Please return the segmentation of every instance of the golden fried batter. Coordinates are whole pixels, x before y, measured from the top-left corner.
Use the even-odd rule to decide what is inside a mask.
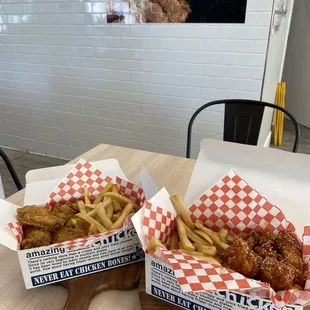
[[[225,252],[220,255],[222,260],[223,266],[234,270],[242,274],[247,277],[252,278],[256,277],[259,274],[260,266],[263,260],[262,258],[252,251],[246,242],[240,238],[235,238],[233,243],[231,247],[226,250]]]
[[[25,227],[24,230],[24,238],[22,242],[21,243],[21,249],[27,249],[50,245],[51,241],[51,236],[50,232],[29,227]]]
[[[283,263],[279,262],[274,258],[268,256],[263,262],[261,266],[260,275],[260,279],[264,282],[268,283],[275,291],[291,289],[294,285],[295,273],[292,267]]]
[[[255,248],[255,253],[257,254],[264,259],[267,257],[272,257],[276,259],[278,259],[278,254],[274,249],[271,242],[267,242]]]
[[[54,231],[61,227],[65,224],[65,220],[58,217],[49,212],[47,208],[38,206],[25,206],[25,207],[17,209],[17,217],[18,221],[24,225],[32,226],[33,227],[48,231]]]
[[[63,227],[53,233],[52,236],[52,243],[56,243],[63,242],[80,238],[86,236],[86,231],[83,229],[76,228],[70,227]]]
[[[51,213],[64,220],[67,221],[74,217],[77,212],[75,211],[70,203],[66,203],[68,204],[58,205],[56,205],[56,206],[52,208]]]

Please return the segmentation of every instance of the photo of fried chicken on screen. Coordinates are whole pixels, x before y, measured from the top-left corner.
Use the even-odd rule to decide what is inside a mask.
[[[245,23],[246,8],[247,0],[227,0],[223,1],[215,0],[107,0],[107,23],[126,24],[153,23]]]

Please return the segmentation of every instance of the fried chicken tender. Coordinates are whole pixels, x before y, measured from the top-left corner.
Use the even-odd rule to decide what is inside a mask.
[[[289,265],[279,262],[275,258],[267,257],[263,262],[261,266],[260,275],[260,279],[264,282],[268,283],[275,291],[286,290],[292,289],[294,285],[295,273],[293,267]]]
[[[51,242],[51,236],[50,232],[29,227],[25,227],[24,230],[24,238],[21,243],[21,249],[27,249],[39,247],[44,246],[48,246]]]
[[[70,203],[66,203],[68,204],[58,205],[56,205],[56,206],[52,208],[51,213],[67,222],[68,221],[73,217],[74,217],[77,212],[78,211],[75,211]]]
[[[257,254],[264,259],[267,257],[272,257],[276,259],[278,259],[279,256],[277,252],[275,251],[271,242],[267,242],[255,248],[255,253]]]
[[[86,236],[86,231],[83,229],[76,228],[70,227],[63,227],[53,233],[52,236],[52,243],[56,243],[73,240],[79,238]]]
[[[263,259],[251,250],[248,244],[243,239],[239,238],[235,238],[232,246],[219,255],[224,266],[242,274],[247,277],[254,278],[258,275],[260,268],[261,262],[262,264]]]
[[[170,1],[164,0],[151,0],[151,2],[159,5],[167,16],[170,23],[184,23],[188,15],[191,11],[189,4],[184,0],[168,0]]]
[[[54,215],[50,212],[45,207],[35,206],[25,206],[25,207],[17,209],[17,217],[18,221],[24,225],[32,226],[36,228],[48,231],[54,231],[64,225],[66,221]]]

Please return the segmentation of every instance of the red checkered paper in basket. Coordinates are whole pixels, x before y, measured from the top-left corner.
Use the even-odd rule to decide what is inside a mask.
[[[237,236],[244,237],[250,234],[253,230],[260,231],[270,230],[276,233],[288,229],[295,232],[295,226],[286,220],[285,216],[280,209],[270,203],[234,172],[230,172],[209,189],[190,206],[189,212],[193,221],[200,220],[208,227],[216,231],[223,227],[233,231]],[[310,226],[306,226],[304,231],[303,240],[303,252],[307,275],[305,291],[287,291],[275,292],[267,285],[261,282],[247,278],[238,273],[194,258],[176,251],[170,251],[159,247],[155,254],[159,259],[163,259],[172,266],[179,285],[185,293],[202,291],[211,292],[222,290],[242,291],[254,297],[270,299],[278,307],[282,307],[289,303],[304,305],[310,302]],[[163,241],[164,245],[168,247],[174,227],[175,216],[159,206],[148,203],[146,206],[143,227],[144,233],[150,237],[154,236]]]
[[[63,204],[67,202],[71,202],[73,203],[80,199],[82,199],[84,195],[84,188],[87,187],[89,191],[91,198],[96,198],[99,194],[109,182],[115,182],[117,185],[120,193],[131,200],[138,205],[143,206],[146,200],[143,189],[136,185],[128,181],[118,177],[114,180],[109,176],[95,168],[88,162],[83,159],[81,159],[55,188],[46,200],[45,207],[50,208],[54,207],[58,203]],[[111,235],[129,228],[133,227],[130,214],[126,220],[123,227],[120,229],[81,238],[52,245],[54,247],[62,247],[71,249],[86,246],[100,240],[107,238]],[[22,226],[18,221],[13,223],[7,223],[7,225],[18,241],[20,243],[22,239]]]

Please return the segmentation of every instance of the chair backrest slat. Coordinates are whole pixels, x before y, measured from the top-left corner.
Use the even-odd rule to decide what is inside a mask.
[[[297,122],[294,116],[284,108],[270,103],[260,101],[240,99],[228,99],[226,100],[220,100],[207,103],[198,109],[193,115],[189,122],[187,136],[187,146],[186,157],[190,158],[191,149],[192,127],[197,116],[204,110],[215,105],[225,105],[224,140],[234,142],[253,145],[257,144],[259,133],[261,128],[261,124],[264,111],[266,107],[281,111],[289,117],[293,124],[295,131],[295,139],[293,148],[293,152],[297,153],[300,141],[300,130]]]

